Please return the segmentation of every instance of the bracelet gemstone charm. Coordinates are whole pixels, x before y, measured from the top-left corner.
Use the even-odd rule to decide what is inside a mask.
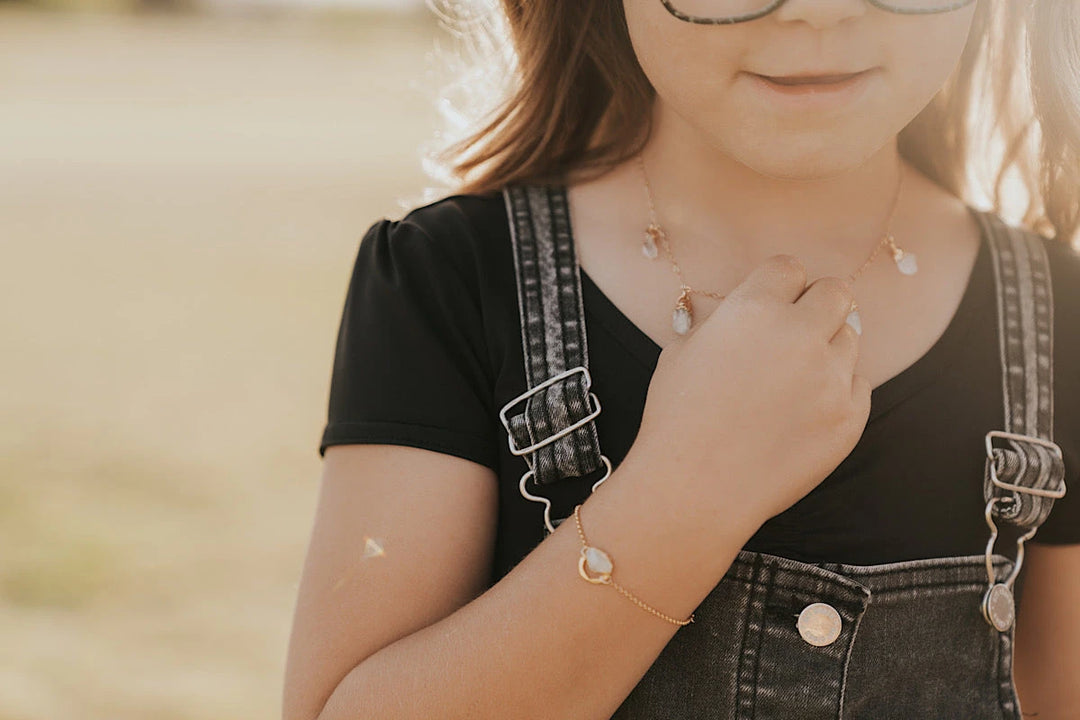
[[[609,585],[640,608],[666,621],[679,626],[684,626],[694,621],[693,613],[684,621],[661,612],[642,601],[632,593],[612,579],[613,561],[606,552],[589,544],[581,524],[580,511],[581,505],[577,505],[574,510],[573,516],[582,545],[578,562],[578,570],[582,578],[591,583]]]
[[[613,570],[613,563],[607,553],[595,547],[584,545],[581,550],[578,566],[579,572],[584,579],[590,582],[598,584],[610,584]],[[590,575],[588,570],[594,571],[595,575]]]

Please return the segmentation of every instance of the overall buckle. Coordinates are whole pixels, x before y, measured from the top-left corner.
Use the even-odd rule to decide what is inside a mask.
[[[1063,454],[1059,445],[1043,438],[998,430],[992,430],[987,433],[985,437],[987,456],[990,461],[989,470],[992,483],[997,487],[1014,492],[1021,492],[1042,497],[1059,498],[1065,495],[1066,489],[1064,478],[1061,479],[1060,488],[1056,489],[1038,489],[1006,482],[998,477],[995,468],[992,439],[998,437],[1016,441],[1028,442],[1048,448],[1059,459],[1063,459]]]
[[[504,405],[499,413],[499,418],[507,433],[509,451],[516,456],[526,456],[588,424],[600,414],[601,408],[599,400],[590,390],[592,382],[590,373],[585,366],[577,366],[551,377],[516,397]],[[584,377],[584,389],[590,402],[589,413],[583,418],[524,448],[516,448],[508,414],[510,409],[556,383],[564,381],[580,372]],[[526,487],[529,478],[534,475],[533,464],[530,458],[525,458],[530,467],[521,477],[518,484],[520,494],[528,500],[544,504],[543,519],[545,528],[549,534],[554,532],[556,526],[567,518],[552,520],[551,513],[552,502],[546,497],[532,493]],[[601,453],[600,458],[605,467],[605,474],[590,487],[592,493],[612,474],[611,461]]]
[[[1017,537],[1017,549],[1015,562],[1009,576],[1002,582],[998,582],[994,572],[992,558],[995,543],[998,536],[998,528],[993,519],[995,514],[1006,519],[1015,516],[1020,504],[1018,492],[1053,499],[1063,497],[1067,489],[1062,475],[1059,488],[1042,489],[1006,482],[997,476],[992,440],[995,436],[1014,441],[1027,442],[1048,448],[1060,461],[1063,456],[1059,445],[1043,438],[998,430],[992,430],[986,434],[985,440],[990,478],[994,486],[1010,492],[1011,496],[993,496],[989,498],[984,511],[985,519],[991,533],[985,552],[985,560],[989,586],[982,599],[981,610],[984,619],[998,631],[1005,632],[1011,628],[1015,620],[1015,602],[1012,589],[1022,567],[1024,556],[1024,543],[1032,538],[1040,527],[1037,523],[1031,529]],[[1004,511],[998,510],[998,504],[1007,504]]]
[[[600,415],[601,407],[597,396],[589,390],[592,383],[591,376],[586,366],[577,366],[554,376],[516,397],[503,406],[499,413],[500,420],[507,432],[509,451],[516,456],[526,455],[564,436],[585,425]],[[595,405],[595,409],[590,408],[590,413],[580,420],[537,442],[524,448],[515,447],[509,421],[507,415],[509,409],[515,405],[557,382],[567,379],[577,373],[582,373],[585,378],[585,388],[589,400]]]

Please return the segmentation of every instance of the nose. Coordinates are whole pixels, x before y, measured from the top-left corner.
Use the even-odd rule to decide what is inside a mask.
[[[868,3],[864,0],[788,0],[774,12],[776,20],[783,22],[793,22],[802,21],[817,29],[825,28],[843,21],[849,18],[865,15]]]

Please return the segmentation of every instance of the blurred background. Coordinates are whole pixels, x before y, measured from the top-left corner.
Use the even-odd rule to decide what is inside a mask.
[[[278,717],[289,625],[318,488],[318,442],[324,421],[334,340],[353,259],[363,231],[380,216],[400,217],[430,183],[421,170],[421,154],[436,126],[432,47],[444,31],[421,0],[48,0],[34,3],[0,1],[0,501],[0,720],[253,719]]]

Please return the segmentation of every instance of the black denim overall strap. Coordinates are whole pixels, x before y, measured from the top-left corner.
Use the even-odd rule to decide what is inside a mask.
[[[1007,225],[996,216],[983,213],[979,217],[997,252],[992,253],[995,281],[999,290],[997,300],[1004,400],[1004,429],[987,432],[985,439],[987,456],[984,477],[985,516],[991,534],[986,548],[988,587],[983,603],[983,615],[996,629],[1005,630],[1014,620],[1013,584],[1022,566],[1025,541],[1031,538],[1050,513],[1055,499],[1065,495],[1063,451],[1053,440],[1053,311],[1051,277],[1046,251],[1038,237]],[[1003,582],[995,582],[989,562],[998,534],[997,522],[1007,523],[1022,531],[1017,538],[1016,560],[1011,575]],[[1009,447],[994,447],[995,437],[1006,441]]]
[[[583,477],[605,466],[605,474],[593,484],[593,490],[611,474],[611,462],[601,454],[594,420],[601,410],[598,398],[590,390],[592,381],[588,369],[588,353],[579,270],[569,226],[569,211],[565,194],[550,186],[506,186],[504,192],[513,249],[526,376],[528,390],[502,407],[499,417],[507,431],[510,453],[524,457],[528,468],[519,481],[519,492],[528,499],[544,504],[544,524],[548,533],[569,516],[551,518],[551,501],[541,491],[528,488],[530,477],[540,487],[571,477]],[[510,415],[509,411],[525,400],[523,411]]]
[[[1045,518],[1057,486],[1059,451],[1032,438],[1051,441],[1053,416],[1045,403],[1053,396],[1049,280],[1043,247],[1028,234],[1015,231],[988,213],[977,213],[994,262],[1005,399],[1005,430],[987,432],[987,461],[992,464],[985,516],[993,533],[984,555],[932,558],[865,566],[832,563],[809,563],[742,549],[724,576],[695,610],[695,623],[681,627],[615,713],[612,720],[784,719],[843,720],[910,720],[914,718],[1022,718],[1012,676],[1013,622],[993,622],[987,611],[988,585],[1010,588],[1023,555],[1019,540],[1017,561],[993,552],[994,518],[1035,529]],[[523,339],[530,390],[503,408],[512,450],[547,434],[576,443],[582,467],[595,467],[599,449],[594,436],[546,424],[542,433],[528,412],[516,422],[506,420],[505,411],[524,398],[537,397],[547,381],[564,382],[567,363],[551,362],[557,335],[541,333],[552,321],[538,321],[537,289],[528,287],[528,265],[555,252],[547,233],[564,242],[563,261],[573,262],[564,187],[507,188],[517,263]],[[577,301],[558,305],[563,318],[576,312],[581,344],[570,361],[587,358],[577,269],[544,274],[538,281],[573,286],[566,294]],[[1012,452],[990,447],[994,436],[1011,441]],[[531,463],[519,486],[529,499],[547,502],[526,492],[524,482],[537,465]],[[589,384],[586,371],[576,399],[580,401]],[[524,243],[540,248],[534,256]]]

